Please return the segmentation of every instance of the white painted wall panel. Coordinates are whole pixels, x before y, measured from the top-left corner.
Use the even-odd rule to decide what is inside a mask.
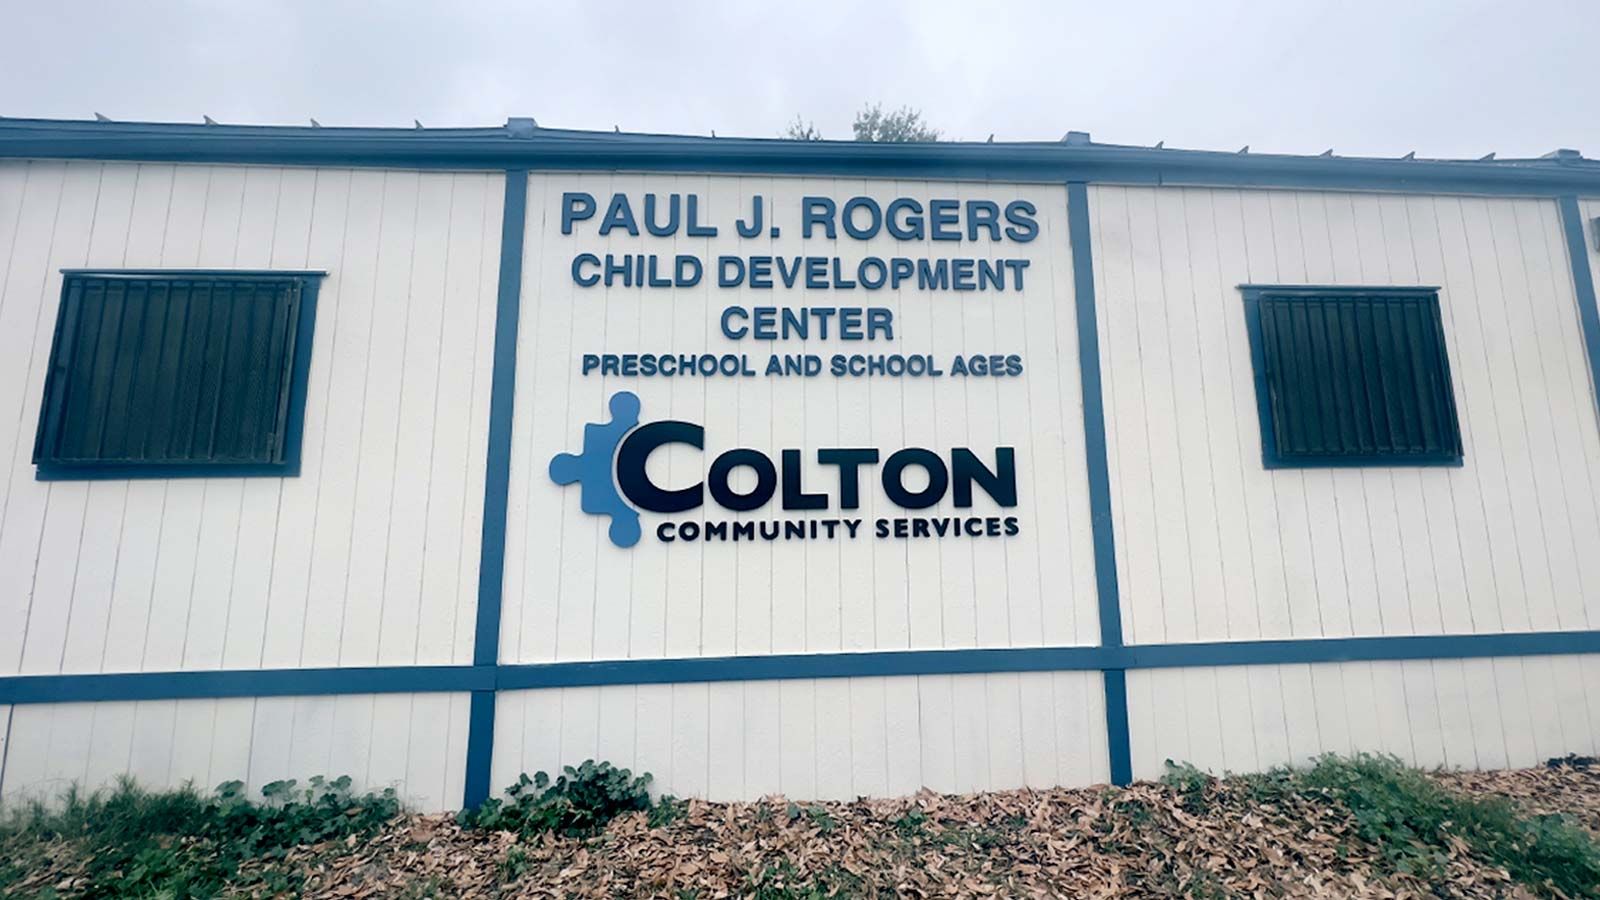
[[[499,174],[7,161],[0,166],[0,490],[0,619],[16,626],[0,629],[0,674],[470,662],[504,184]],[[324,269],[330,272],[320,293],[299,478],[45,483],[34,481],[31,451],[63,267]]]
[[[1268,638],[1580,629],[1595,627],[1600,582],[1600,434],[1559,219],[1553,201],[1241,190],[1091,187],[1090,202],[1105,378],[1108,442],[1125,635],[1131,643]],[[1467,462],[1462,468],[1264,469],[1240,283],[1438,285]]]
[[[1098,637],[1064,187],[786,178],[534,173],[530,177],[509,511],[501,660],[509,662],[913,648],[1033,646],[1094,643]],[[581,451],[584,424],[608,420],[607,399],[622,388],[640,395],[643,421],[676,417],[707,426],[707,454],[670,446],[651,459],[666,483],[689,483],[718,448],[803,449],[807,484],[833,484],[833,471],[814,462],[814,449],[830,446],[977,448],[1017,446],[1020,536],[1003,540],[881,540],[660,544],[648,513],[639,545],[619,550],[606,538],[607,519],[581,512],[579,488],[556,486],[546,472],[554,454]],[[721,254],[840,255],[849,267],[863,255],[1028,257],[1023,293],[720,289],[710,268],[700,284],[688,289],[580,288],[571,280],[570,261],[582,253],[692,253],[711,263]],[[771,353],[931,353],[944,362],[957,353],[1019,353],[1027,370],[1020,378],[622,378],[580,374],[578,357],[585,352],[747,353],[759,369]],[[1030,200],[1037,205],[1040,235],[1032,242],[946,244],[800,237],[800,198],[815,194],[843,201],[863,193],[885,204],[894,197]],[[894,312],[894,341],[730,341],[718,328],[721,310],[733,306],[883,305]],[[559,234],[560,198],[563,191],[587,191],[604,203],[614,192],[628,193],[638,207],[644,192],[698,194],[701,220],[722,226],[718,238],[628,236],[621,228],[599,238],[591,224],[570,237]],[[740,240],[730,225],[758,193],[782,234]],[[864,481],[877,473],[864,468],[861,518],[902,515]],[[784,516],[772,506],[726,517],[765,520]],[[953,512],[949,498],[928,515]]]
[[[1133,774],[1136,779],[1158,779],[1166,761],[1187,762],[1214,773],[1261,771],[1278,765],[1307,763],[1320,753],[1393,753],[1411,766],[1462,769],[1529,767],[1568,753],[1591,755],[1600,748],[1600,656],[1582,656],[1332,663],[1222,668],[1200,667],[1130,671],[1128,677]]]
[[[358,790],[394,788],[408,806],[425,812],[459,808],[464,784],[464,758],[469,702],[467,694],[395,694],[328,697],[287,697],[22,705],[0,710],[0,725],[9,721],[9,738],[0,747],[0,804],[12,804],[28,798],[53,799],[72,784],[88,790],[110,787],[123,773],[133,775],[142,786],[159,789],[191,782],[204,793],[224,781],[243,780],[252,794],[274,779],[295,778],[303,784],[313,775],[351,775]]]
[[[0,705],[0,779],[2,779],[6,760],[11,743],[10,730],[13,706]]]
[[[1099,672],[877,677],[550,689],[505,692],[498,696],[492,785],[496,791],[514,782],[519,772],[554,771],[593,758],[652,774],[656,791],[719,800],[752,799],[778,793],[797,800],[906,795],[925,787],[946,793],[1108,782],[1103,694]]]

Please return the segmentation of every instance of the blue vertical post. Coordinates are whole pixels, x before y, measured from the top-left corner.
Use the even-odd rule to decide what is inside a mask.
[[[1086,183],[1067,183],[1069,231],[1073,263],[1076,318],[1090,509],[1095,565],[1101,646],[1120,650],[1123,646],[1119,589],[1111,505],[1093,266]],[[1107,739],[1112,783],[1124,786],[1132,780],[1125,668],[1103,669]]]
[[[1593,392],[1596,400],[1600,402],[1600,305],[1597,305],[1596,290],[1590,263],[1581,213],[1575,196],[1567,195],[1557,199],[1567,245],[1581,327],[1591,374]]]
[[[510,462],[511,452],[521,280],[527,198],[527,170],[511,169],[506,172],[487,452],[473,665],[492,668],[498,665]],[[489,796],[495,721],[496,691],[492,689],[474,690],[471,696],[463,807],[478,807]]]

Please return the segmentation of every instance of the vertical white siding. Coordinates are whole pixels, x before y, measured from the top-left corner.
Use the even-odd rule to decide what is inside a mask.
[[[468,662],[471,652],[503,184],[501,175],[255,167],[0,161],[0,586],[0,674]],[[162,481],[36,482],[30,454],[64,267],[323,269],[306,411],[302,473],[298,478],[202,479]]]
[[[295,778],[303,784],[313,775],[351,775],[358,790],[392,788],[414,809],[431,810],[457,808],[462,794],[469,699],[466,694],[439,694],[248,698],[21,705],[0,713],[0,725],[9,718],[9,739],[0,773],[0,804],[12,804],[24,798],[53,799],[72,784],[89,790],[107,787],[126,772],[147,788],[175,787],[190,781],[203,792],[231,779],[244,781],[252,794],[274,779]]]
[[[1090,199],[1106,388],[1107,429],[1125,633],[1130,642],[1586,629],[1600,624],[1600,435],[1557,210],[1552,201],[1235,190],[1094,187]],[[1438,285],[1467,461],[1462,468],[1264,469],[1242,298],[1236,286],[1246,283]]]
[[[13,706],[0,705],[0,792],[3,792],[3,785],[5,762],[11,742],[10,737],[10,730]]]
[[[497,790],[515,781],[517,775],[595,759],[652,773],[657,791],[719,800],[750,799],[776,793],[803,800],[905,795],[925,787],[948,793],[1102,783],[1108,780],[1103,694],[1097,671],[855,678],[573,688],[506,692],[499,695],[492,785]]]
[[[1098,639],[1064,189],[1059,187],[750,177],[536,174],[530,177],[508,529],[501,659],[508,662],[912,648],[1086,644]],[[546,470],[554,454],[581,451],[584,424],[609,420],[607,398],[620,388],[635,391],[643,401],[642,420],[680,418],[706,425],[707,454],[733,446],[804,449],[807,484],[832,484],[833,473],[814,462],[814,449],[827,446],[974,448],[1017,446],[1020,536],[1003,540],[881,540],[660,544],[647,514],[640,544],[621,551],[606,538],[607,519],[581,512],[579,488],[552,484]],[[1030,199],[1039,209],[1040,236],[1029,244],[964,244],[963,254],[1029,258],[1023,293],[718,289],[712,264],[720,254],[840,255],[850,267],[861,254],[951,256],[949,245],[800,238],[800,198],[815,194],[845,200],[860,193],[878,197]],[[759,371],[770,353],[934,353],[945,370],[956,353],[1019,353],[1026,368],[1021,378],[700,378],[616,378],[578,372],[584,352],[747,353]],[[589,191],[603,205],[613,192],[627,192],[638,212],[644,192],[699,194],[702,221],[721,225],[719,238],[662,238],[559,234],[560,197],[564,191]],[[883,305],[894,311],[894,341],[727,341],[717,324],[725,306]],[[583,252],[695,254],[709,263],[703,282],[691,289],[579,288],[569,273],[573,256]],[[782,236],[739,239],[730,224],[756,193],[765,196]],[[652,458],[666,483],[687,483],[707,458],[683,447],[668,447]],[[898,515],[864,479],[861,518]],[[768,519],[780,514],[770,507],[737,517]],[[929,515],[951,514],[949,499]]]
[[[1133,774],[1138,780],[1160,777],[1166,759],[1190,763],[1215,773],[1260,771],[1279,765],[1306,763],[1321,753],[1391,753],[1409,764],[1426,768],[1483,769],[1532,766],[1569,753],[1591,755],[1600,750],[1600,656],[1558,656],[1143,670],[1128,673]]]

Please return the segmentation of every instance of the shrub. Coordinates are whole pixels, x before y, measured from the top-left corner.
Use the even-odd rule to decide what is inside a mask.
[[[688,802],[669,794],[662,794],[650,808],[648,814],[648,825],[652,828],[667,827],[687,813],[688,809]]]
[[[1512,802],[1502,797],[1465,795],[1448,789],[1393,757],[1360,754],[1347,758],[1325,755],[1298,776],[1303,786],[1337,800],[1350,809],[1362,837],[1379,848],[1394,869],[1436,879],[1443,874],[1453,838],[1463,841],[1474,855],[1504,868],[1514,879],[1528,885],[1559,891],[1564,896],[1600,897],[1600,848],[1580,825],[1562,815],[1523,815]]]
[[[609,763],[587,760],[578,767],[567,766],[554,782],[541,770],[530,779],[524,772],[515,784],[505,789],[506,799],[490,798],[475,810],[463,810],[457,820],[465,827],[517,831],[528,835],[549,831],[569,835],[593,833],[621,813],[651,809],[648,787],[652,777],[648,772],[635,777],[629,769],[618,769]]]
[[[64,851],[82,860],[83,897],[143,896],[183,897],[215,895],[238,875],[240,864],[250,858],[281,858],[289,847],[370,833],[401,811],[393,790],[354,796],[348,776],[329,781],[317,776],[301,791],[292,779],[265,785],[260,802],[249,799],[241,782],[226,782],[206,797],[190,786],[155,793],[141,788],[131,779],[122,779],[113,791],[84,794],[71,787],[54,809],[38,802],[13,812],[0,827],[0,856],[12,864],[0,868],[0,891],[26,875],[28,861],[50,845],[64,845]]]
[[[293,779],[269,783],[260,790],[266,803],[254,803],[247,799],[242,782],[232,781],[219,786],[215,803],[217,838],[246,845],[253,855],[373,831],[402,811],[401,806],[392,788],[358,797],[352,794],[350,776],[342,776],[331,781],[316,775],[304,789],[297,789],[297,781]]]
[[[1193,814],[1205,813],[1207,806],[1206,793],[1216,779],[1189,763],[1177,764],[1168,758],[1165,762],[1165,772],[1160,780],[1163,784],[1177,792],[1182,799],[1185,810]]]

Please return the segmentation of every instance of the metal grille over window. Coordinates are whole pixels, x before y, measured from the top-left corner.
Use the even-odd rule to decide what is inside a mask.
[[[1430,288],[1292,288],[1244,287],[1266,466],[1275,467],[1374,465],[1458,465],[1464,458],[1437,291]]]
[[[120,477],[225,474],[292,474],[298,463],[298,433],[317,279],[304,274],[68,273],[65,277],[34,455],[41,477]]]

